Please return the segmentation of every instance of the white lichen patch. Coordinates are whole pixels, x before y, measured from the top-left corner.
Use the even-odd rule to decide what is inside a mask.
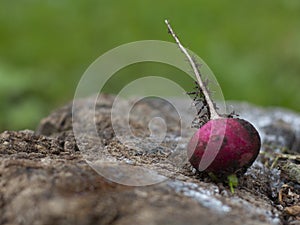
[[[205,207],[210,209],[214,211],[221,214],[225,214],[231,211],[231,207],[222,203],[221,201],[214,196],[213,191],[206,190],[202,188],[198,185],[194,183],[178,181],[168,181],[168,186],[172,188],[177,193],[179,193],[192,198],[198,202]],[[219,191],[218,190],[217,186],[215,191]]]

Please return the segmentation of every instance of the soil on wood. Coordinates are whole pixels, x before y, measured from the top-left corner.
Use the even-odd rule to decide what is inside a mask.
[[[300,115],[281,109],[266,109],[243,103],[231,103],[242,118],[252,122],[258,129],[262,137],[263,145],[259,156],[255,162],[239,180],[239,185],[232,194],[227,184],[213,180],[208,176],[195,171],[186,160],[186,145],[194,130],[184,121],[192,121],[193,116],[186,106],[178,113],[171,104],[159,99],[146,99],[135,103],[128,119],[120,107],[111,120],[111,113],[114,97],[109,95],[101,95],[96,104],[90,98],[77,101],[79,120],[72,121],[72,103],[57,110],[42,121],[36,131],[7,131],[0,134],[0,224],[153,224],[296,224],[300,224],[300,155]],[[124,177],[124,171],[120,171],[121,165],[129,165],[142,171],[156,171],[143,179],[150,182],[157,181],[156,184],[145,186],[129,186],[116,183],[111,180],[120,179],[121,183],[141,181],[134,177]],[[74,122],[81,126],[83,132],[75,139],[73,129]],[[93,114],[97,130],[96,136],[91,130],[90,118]],[[98,165],[98,157],[112,163]],[[123,100],[122,105],[130,105],[131,100]],[[101,172],[104,177],[98,174],[90,165]],[[186,105],[178,100],[176,105]],[[130,129],[124,129],[128,123]],[[162,118],[163,122],[156,118]]]

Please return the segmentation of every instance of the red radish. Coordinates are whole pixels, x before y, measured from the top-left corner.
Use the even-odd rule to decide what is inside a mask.
[[[215,119],[208,122],[195,132],[188,145],[188,155],[190,163],[197,169],[201,171],[204,170],[208,172],[212,172],[217,175],[231,174],[239,171],[244,172],[245,169],[252,165],[258,154],[260,147],[260,139],[257,131],[250,123],[245,120],[237,118],[223,118],[219,119]],[[214,142],[218,144],[219,142],[218,137],[222,137],[220,149],[212,149],[214,146]],[[203,157],[206,151],[211,154],[207,158]],[[206,168],[201,167],[201,159],[204,162],[202,163]],[[209,140],[212,144],[207,148]],[[214,158],[212,161],[211,159],[212,154]],[[217,128],[219,129],[214,129],[213,127]]]
[[[245,120],[239,118],[235,118],[231,115],[221,115],[217,112],[215,104],[210,97],[208,89],[203,81],[197,64],[180,42],[178,38],[172,29],[167,19],[165,22],[167,24],[169,33],[172,35],[180,49],[186,56],[192,68],[197,80],[197,87],[199,92],[194,92],[197,98],[196,101],[201,101],[206,110],[206,114],[203,118],[204,125],[199,124],[199,128],[193,136],[190,141],[187,148],[187,152],[189,160],[193,167],[199,171],[204,171],[210,173],[216,177],[228,176],[229,184],[233,193],[233,186],[237,186],[237,181],[236,174],[243,174],[252,164],[258,156],[261,145],[260,137],[257,131],[252,124]],[[202,106],[199,113],[200,113],[203,108]]]

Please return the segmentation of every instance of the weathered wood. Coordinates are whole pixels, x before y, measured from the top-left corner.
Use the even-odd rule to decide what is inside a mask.
[[[159,184],[142,187],[126,186],[114,183],[99,175],[87,164],[77,146],[72,131],[72,105],[70,104],[52,113],[46,118],[42,120],[36,132],[30,131],[7,131],[0,134],[0,224],[111,224],[115,225],[138,224],[223,224],[252,225],[292,223],[296,224],[297,216],[294,209],[298,209],[299,204],[299,186],[280,169],[280,165],[286,160],[296,163],[293,159],[283,159],[271,167],[277,155],[284,148],[295,149],[299,141],[299,126],[300,116],[280,109],[263,109],[247,104],[235,104],[235,108],[241,115],[254,123],[259,129],[265,142],[262,152],[256,162],[240,180],[239,186],[232,195],[226,184],[212,182],[209,178],[195,172],[187,163],[179,168],[168,163],[162,168],[155,167],[165,175],[170,174],[169,179]],[[165,106],[162,102],[146,101],[137,106],[131,119],[131,123],[134,134],[141,137],[149,135],[148,125],[153,111],[162,113],[168,123],[167,132],[172,135],[160,148],[152,149],[143,144],[144,152],[129,153],[125,148],[116,138],[110,122],[110,109],[114,98],[110,96],[102,96],[102,101],[97,104],[96,123],[103,145],[107,150],[106,154],[110,154],[120,161],[126,157],[137,165],[143,165],[147,168],[152,168],[153,161],[164,158],[177,142],[174,137],[178,136],[178,125],[176,117],[171,107]],[[86,109],[82,107],[82,116]],[[83,104],[89,99],[82,100]]]

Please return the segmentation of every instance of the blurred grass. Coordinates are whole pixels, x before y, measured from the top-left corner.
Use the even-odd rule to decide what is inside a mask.
[[[173,1],[167,0],[163,1],[145,0],[141,1],[81,0],[32,0],[22,1],[1,0],[0,6],[0,130],[34,128],[40,119],[54,109],[72,99],[78,81],[89,64],[102,54],[118,45],[133,41],[154,39],[172,41],[167,33],[163,20],[168,17],[186,46],[202,57],[214,72],[223,90],[225,98],[249,101],[261,105],[284,106],[300,111],[300,96],[298,92],[300,81],[300,0],[250,1],[215,1],[201,0]],[[115,79],[106,91],[117,92],[122,85],[132,79],[128,72],[124,79]],[[137,68],[130,73],[149,74],[149,66]],[[188,80],[182,79],[182,84],[188,88]],[[171,75],[176,76],[176,71],[170,70]],[[165,74],[169,71],[164,69]]]

